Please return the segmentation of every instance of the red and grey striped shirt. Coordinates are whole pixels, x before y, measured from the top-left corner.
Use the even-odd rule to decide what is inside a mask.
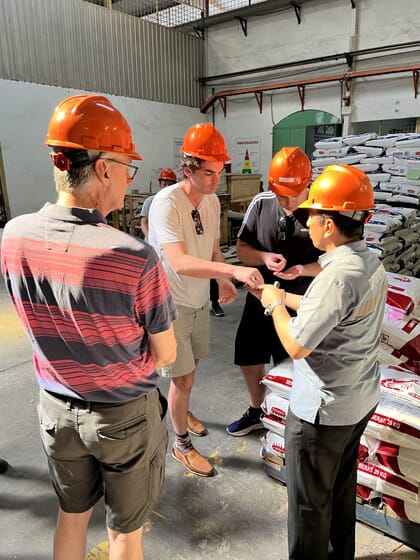
[[[159,377],[151,357],[148,333],[155,334],[167,330],[177,315],[162,266],[154,249],[145,242],[109,226],[99,211],[46,204],[38,213],[16,217],[6,224],[2,238],[1,267],[11,299],[32,343],[34,355],[34,365],[39,385],[47,391],[90,401],[116,403],[138,398],[156,387]]]

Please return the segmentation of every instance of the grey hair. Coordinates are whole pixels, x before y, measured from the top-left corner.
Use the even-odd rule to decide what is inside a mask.
[[[61,171],[54,165],[54,176],[57,192],[63,192],[72,193],[76,191],[81,191],[91,179],[94,174],[94,164],[98,158],[102,155],[102,152],[59,148],[54,148],[50,155],[61,152],[72,162],[68,171]]]

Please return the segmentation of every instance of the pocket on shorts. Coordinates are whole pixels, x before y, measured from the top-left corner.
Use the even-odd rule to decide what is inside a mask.
[[[57,426],[56,422],[52,420],[44,414],[43,415],[39,409],[40,431],[41,441],[45,451],[49,456],[53,456],[54,451],[55,449]]]
[[[164,492],[165,486],[165,464],[168,442],[168,434],[166,422],[164,419],[161,426],[162,432],[161,440],[150,461],[149,493],[149,500],[152,506],[156,505]]]
[[[126,440],[133,436],[137,436],[147,428],[147,422],[146,415],[144,414],[122,422],[118,424],[115,424],[100,428],[97,431],[98,438],[112,440]]]

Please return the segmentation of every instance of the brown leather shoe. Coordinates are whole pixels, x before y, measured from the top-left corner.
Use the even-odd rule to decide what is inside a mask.
[[[187,455],[183,455],[180,451],[177,450],[175,445],[173,445],[172,450],[172,457],[179,462],[189,471],[200,476],[206,477],[210,477],[215,475],[215,470],[206,458],[193,448],[191,450]]]
[[[189,411],[188,410],[187,417],[187,431],[196,436],[202,437],[208,433],[206,427]]]

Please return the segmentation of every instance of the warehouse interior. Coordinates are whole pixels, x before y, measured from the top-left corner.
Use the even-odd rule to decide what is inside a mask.
[[[381,258],[387,271],[414,281],[420,278],[420,126],[419,87],[420,53],[418,0],[248,0],[33,0],[26,3],[2,0],[0,7],[0,232],[10,218],[37,210],[47,201],[53,202],[56,196],[47,148],[43,144],[50,115],[62,98],[82,92],[105,94],[126,117],[143,160],[122,209],[107,217],[112,225],[133,235],[141,235],[139,216],[143,201],[158,190],[158,174],[164,167],[178,168],[180,144],[187,129],[196,122],[211,122],[224,134],[231,157],[217,190],[221,207],[221,244],[227,260],[237,262],[235,247],[237,230],[253,196],[267,187],[267,172],[273,154],[284,146],[299,146],[312,160],[314,178],[332,161],[364,166],[374,182],[378,213],[367,232],[371,249]],[[259,432],[243,438],[228,437],[225,428],[245,408],[246,396],[240,369],[233,364],[234,337],[246,294],[240,289],[236,302],[225,307],[226,317],[212,317],[211,354],[201,363],[193,393],[193,410],[209,427],[209,435],[196,443],[217,468],[217,477],[206,480],[185,472],[168,454],[166,492],[144,531],[145,557],[160,560],[287,558],[287,491],[284,482],[284,461],[274,456],[263,458],[265,444]],[[29,344],[19,324],[1,278],[0,293],[1,358],[0,377],[2,382],[0,456],[10,463],[8,471],[0,476],[0,560],[45,560],[50,557],[57,506],[39,441],[36,412],[38,394]],[[418,557],[420,528],[419,476],[413,481],[417,494],[410,497],[413,513],[404,519],[381,499],[359,503],[356,556],[357,560],[410,560]],[[86,560],[107,560],[108,548],[101,507],[97,508],[90,527]],[[406,367],[412,374],[420,374],[416,357],[398,358],[388,337],[381,350],[382,363]],[[417,282],[410,312],[418,325],[420,296]],[[414,425],[420,435],[418,416]]]

